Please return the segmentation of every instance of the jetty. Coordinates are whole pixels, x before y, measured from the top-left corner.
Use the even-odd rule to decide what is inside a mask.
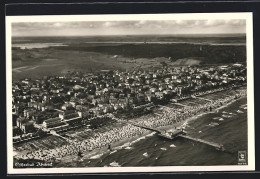
[[[182,129],[177,129],[173,131],[171,131],[158,133],[158,137],[159,136],[172,140],[175,138],[180,136],[181,135],[186,135],[186,131],[185,131]]]
[[[129,123],[131,124],[137,127],[138,127],[149,130],[155,132],[160,133],[164,132],[163,131],[155,128],[144,126],[134,123]]]
[[[212,142],[197,138],[192,137],[185,135],[180,134],[179,137],[180,137],[190,140],[201,143],[211,146],[219,150],[223,151],[225,150],[223,146],[223,145],[216,143]]]
[[[168,139],[172,140],[178,137],[182,137],[182,138],[190,140],[201,143],[205,144],[209,146],[211,146],[217,149],[218,150],[225,151],[224,146],[221,144],[216,143],[208,141],[202,139],[196,138],[186,135],[188,133],[182,128],[177,128],[176,130],[170,131],[162,130],[146,126],[138,125],[140,124],[130,123],[133,125],[142,128],[152,131],[156,132],[158,135],[159,136]]]

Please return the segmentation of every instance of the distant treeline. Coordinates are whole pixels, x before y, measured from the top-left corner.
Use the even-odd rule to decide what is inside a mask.
[[[169,58],[174,61],[178,59],[185,58],[196,58],[200,60],[204,63],[227,63],[242,62],[246,62],[246,46],[240,45],[208,45],[186,44],[123,44],[125,45],[110,46],[112,45],[94,46],[74,46],[74,45],[67,47],[55,47],[55,48],[71,50],[87,51],[103,53],[111,55],[120,55],[125,57],[134,58],[151,58],[162,57]]]
[[[200,43],[204,42],[205,43],[246,43],[246,34],[182,34],[176,35],[166,34],[162,35],[156,34],[150,35],[120,35],[110,36],[112,35],[106,36],[55,36],[49,36],[29,37],[12,37],[12,42],[17,44],[26,43],[54,43],[75,44],[82,44],[86,42],[181,42]]]
[[[118,55],[130,58],[153,58],[162,57],[169,58],[173,61],[184,58],[193,58],[199,60],[203,63],[207,64],[214,63],[227,63],[242,62],[246,62],[246,46],[242,45],[212,45],[187,44],[122,44],[85,44],[82,43],[78,44],[70,44],[69,46],[55,47],[50,47],[46,50],[47,49],[32,49],[22,50],[18,48],[12,48],[13,52],[12,57],[13,62],[18,61],[26,61],[30,59],[47,58],[48,54],[57,50],[75,51],[96,52],[111,55]]]

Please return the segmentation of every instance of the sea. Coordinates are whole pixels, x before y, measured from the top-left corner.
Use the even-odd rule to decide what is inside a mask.
[[[181,138],[177,138],[173,140],[165,139],[153,133],[146,137],[141,139],[129,146],[125,146],[120,149],[115,149],[108,153],[94,156],[90,159],[81,159],[73,160],[65,164],[58,163],[56,167],[135,167],[140,166],[144,167],[157,166],[205,166],[238,165],[238,151],[247,151],[247,102],[246,98],[241,98],[225,108],[221,109],[215,113],[207,113],[188,123],[185,129],[189,136],[221,144],[225,147],[225,151],[221,151],[211,146]]]

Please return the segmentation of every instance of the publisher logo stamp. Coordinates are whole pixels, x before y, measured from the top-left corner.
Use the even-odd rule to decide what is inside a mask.
[[[246,151],[238,151],[238,164],[245,165],[247,164],[247,155]]]

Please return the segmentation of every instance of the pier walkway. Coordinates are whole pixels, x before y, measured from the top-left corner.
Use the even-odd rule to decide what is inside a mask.
[[[212,142],[197,138],[192,137],[185,135],[188,133],[182,129],[182,130],[169,131],[156,129],[151,127],[144,126],[133,123],[130,123],[133,125],[142,128],[152,131],[156,132],[159,136],[169,139],[173,140],[173,139],[177,137],[181,137],[187,139],[197,142],[199,142],[213,147],[219,150],[224,151],[225,151],[223,145],[216,143]]]
[[[163,130],[157,129],[150,127],[140,125],[133,123],[131,123],[132,125],[142,128],[152,131],[156,132],[159,136],[169,139],[173,140],[175,138],[179,136],[179,135],[186,134],[186,131],[179,129],[172,131]]]
[[[220,150],[224,151],[224,149],[223,145],[217,143],[211,142],[197,138],[189,137],[191,136],[183,135],[182,134],[178,136],[186,139],[193,140],[193,141],[202,143],[216,148],[216,149],[220,149]]]

